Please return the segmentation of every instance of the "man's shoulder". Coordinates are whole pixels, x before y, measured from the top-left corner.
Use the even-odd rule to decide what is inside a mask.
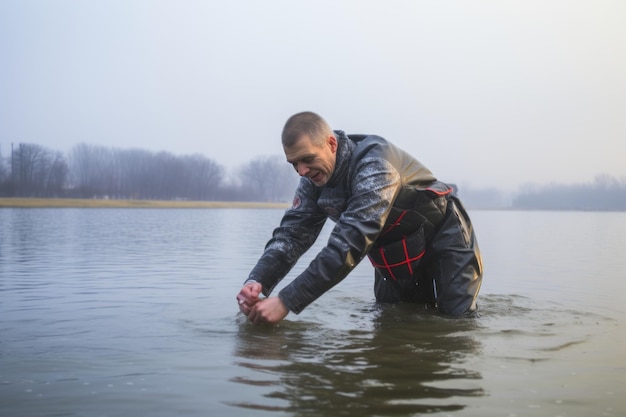
[[[382,137],[378,135],[374,134],[347,134],[346,137],[356,143],[369,142],[373,142],[388,143],[388,141]]]
[[[389,154],[389,150],[394,148],[393,144],[381,136],[373,134],[351,134],[347,137],[354,143],[355,147],[354,154],[357,159],[361,159],[367,156],[376,157],[384,157]]]

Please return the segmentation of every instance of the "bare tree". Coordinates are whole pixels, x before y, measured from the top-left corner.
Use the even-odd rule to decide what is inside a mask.
[[[112,153],[110,149],[100,146],[96,146],[82,143],[73,147],[70,153],[70,170],[71,186],[81,197],[92,197],[107,195],[107,183],[115,171],[112,165]]]
[[[12,186],[9,175],[8,162],[5,162],[3,158],[0,149],[0,196],[10,196],[12,193]]]
[[[242,167],[240,171],[240,176],[242,181],[241,190],[249,196],[248,200],[265,201],[289,201],[292,197],[299,178],[291,166],[285,162],[284,157],[277,155],[267,156],[258,157]]]
[[[68,173],[67,163],[61,153],[49,150],[39,145],[20,143],[17,149],[13,151],[12,160],[12,175],[17,195],[29,197],[52,197],[59,196],[63,193]]]
[[[8,172],[7,165],[2,157],[2,153],[0,148],[0,183],[1,183],[5,182],[8,178]]]
[[[64,192],[69,172],[68,164],[61,152],[57,152],[49,155],[52,157],[45,160],[44,169],[45,181],[43,185],[44,187],[43,197],[58,197],[65,193]]]
[[[203,156],[197,154],[188,156],[183,159],[183,166],[186,167],[185,172],[186,182],[190,188],[187,191],[187,198],[202,200],[209,200],[214,199],[221,183],[224,177],[224,172],[223,168],[211,160]]]

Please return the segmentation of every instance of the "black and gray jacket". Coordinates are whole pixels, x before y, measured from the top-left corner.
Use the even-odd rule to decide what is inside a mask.
[[[391,279],[401,279],[411,268],[410,260],[420,258],[427,240],[445,212],[446,196],[452,189],[438,181],[430,171],[413,157],[381,137],[373,135],[347,135],[341,131],[335,131],[338,142],[335,169],[327,184],[321,188],[305,177],[301,178],[291,208],[287,210],[248,279],[262,283],[263,294],[267,296],[292,268],[300,257],[312,246],[328,218],[336,222],[327,244],[317,255],[306,270],[280,291],[279,297],[290,311],[298,313],[324,293],[345,278],[365,256],[369,255],[373,265],[385,276]],[[406,254],[407,238],[417,239],[419,248],[413,248]],[[395,245],[405,252],[395,253],[384,248]],[[390,261],[394,256],[401,261]],[[403,268],[394,268],[396,264]]]

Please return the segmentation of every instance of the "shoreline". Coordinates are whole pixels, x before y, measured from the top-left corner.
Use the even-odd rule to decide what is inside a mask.
[[[235,208],[252,209],[281,209],[285,210],[291,207],[291,203],[250,202],[230,201],[186,201],[164,200],[141,200],[137,199],[119,200],[113,199],[47,198],[7,197],[0,197],[0,209],[7,208],[129,208],[200,209],[231,209]],[[560,211],[593,212],[609,212],[624,213],[624,210],[589,210],[560,208],[562,209],[543,209],[500,207],[470,207],[470,211],[545,211],[549,212]]]
[[[6,198],[0,198],[0,208],[253,208],[284,209],[288,208],[291,204],[285,203],[248,202],[210,201],[180,201],[158,200],[124,200],[102,199],[56,198],[19,198],[10,197]]]

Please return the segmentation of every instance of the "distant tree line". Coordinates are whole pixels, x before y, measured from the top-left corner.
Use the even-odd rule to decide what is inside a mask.
[[[19,143],[6,157],[0,153],[0,197],[97,198],[217,201],[246,201],[287,202],[291,200],[298,177],[282,155],[258,157],[239,168],[236,172],[228,174],[223,166],[200,154],[179,156],[166,152],[154,152],[138,149],[120,149],[84,144],[74,146],[68,155],[33,144]],[[458,192],[466,207],[474,209],[499,209],[508,208],[528,210],[603,210],[626,211],[626,179],[619,180],[607,175],[600,175],[590,184],[527,186],[513,196],[506,196],[494,188],[474,189],[461,187]]]
[[[84,144],[74,146],[68,155],[33,144],[19,143],[6,158],[0,155],[0,196],[8,197],[89,198],[179,200],[214,201],[260,201],[275,202],[290,201],[298,179],[291,166],[278,156],[259,157],[243,166],[231,176],[227,176],[225,168],[209,158],[198,154],[178,156],[167,152],[153,152],[137,149],[120,149]]]
[[[479,188],[461,187],[458,193],[466,207],[472,209],[498,209],[576,211],[626,211],[626,178],[620,180],[605,174],[595,177],[591,183],[573,184],[561,184],[555,183],[540,185],[527,184],[515,193],[505,193],[495,188]]]
[[[551,210],[626,211],[626,179],[619,180],[608,175],[599,175],[592,183],[569,185],[555,184],[539,187],[530,186],[521,192],[513,199],[512,206],[518,209]]]

